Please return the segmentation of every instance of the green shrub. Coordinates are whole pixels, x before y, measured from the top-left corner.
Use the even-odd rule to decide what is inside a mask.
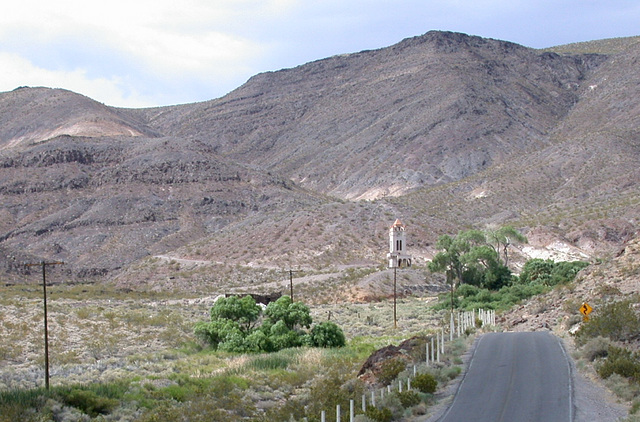
[[[404,408],[409,408],[419,404],[421,401],[419,394],[412,390],[407,390],[409,391],[404,391],[396,393],[401,403]]]
[[[603,358],[608,355],[608,351],[611,345],[610,340],[601,336],[588,340],[582,348],[582,353],[583,357],[591,362],[598,358]]]
[[[386,361],[382,364],[380,372],[378,376],[379,381],[384,385],[388,385],[394,380],[395,380],[400,373],[406,369],[406,363],[403,359],[395,358]]]
[[[46,400],[50,393],[43,389],[34,389],[32,390],[12,390],[0,392],[0,422],[13,422],[17,421],[26,422],[34,422],[44,420],[44,414],[46,413],[43,408]]]
[[[519,281],[522,284],[529,284],[531,283],[549,285],[551,278],[551,274],[555,262],[549,259],[545,260],[536,258],[527,261],[524,265],[520,274]]]
[[[257,320],[262,312],[260,307],[251,296],[248,295],[242,298],[236,296],[232,296],[227,298],[219,298],[210,310],[211,321],[224,320],[228,320],[236,322],[243,332],[247,332],[250,328],[253,322]]]
[[[457,366],[451,366],[453,367],[444,368],[442,372],[442,375],[451,380],[455,379],[460,374],[462,370],[461,367]]]
[[[640,384],[640,358],[638,354],[622,348],[611,346],[608,351],[607,357],[597,369],[598,374],[603,378],[607,378],[614,373]]]
[[[520,284],[540,284],[548,286],[554,286],[560,284],[566,284],[572,281],[580,270],[589,265],[587,262],[577,261],[571,261],[555,262],[550,259],[546,260],[535,258],[527,261],[523,267],[522,271],[518,280]]]
[[[263,371],[268,370],[287,369],[290,364],[292,359],[285,356],[280,353],[274,353],[266,355],[258,356],[251,361],[248,365],[250,368]]]
[[[107,414],[118,405],[118,400],[98,396],[97,394],[89,390],[73,389],[64,395],[63,399],[66,404],[79,409],[91,417],[95,417],[101,414]]]
[[[554,286],[560,284],[566,284],[573,281],[578,272],[589,265],[589,263],[581,261],[564,261],[562,262],[557,262],[554,267],[551,274],[550,285]]]
[[[460,286],[455,292],[454,306],[467,310],[483,308],[484,309],[508,309],[520,301],[545,292],[551,288],[541,284],[532,284],[528,285],[516,284],[511,286],[505,286],[496,291],[489,290],[467,285]],[[444,309],[449,309],[451,305],[451,292],[440,294],[438,304],[433,307],[437,310]]]
[[[213,349],[230,352],[241,353],[275,352],[283,349],[308,345],[319,347],[341,347],[345,345],[346,341],[343,330],[334,323],[329,321],[318,324],[309,332],[304,331],[311,326],[312,320],[309,307],[299,302],[293,302],[289,296],[284,296],[269,304],[265,311],[265,317],[260,326],[254,327],[262,310],[249,295],[241,299],[236,297],[220,298],[210,310],[211,322],[197,322],[194,327],[194,334],[203,341],[211,345]]]
[[[624,341],[633,339],[640,331],[640,320],[631,307],[634,300],[625,300],[606,305],[595,312],[597,314],[591,318],[588,322],[584,323],[580,329],[576,334],[576,341],[583,346],[589,339],[600,336],[609,338],[614,341]]]
[[[469,284],[464,284],[460,286],[459,286],[455,292],[456,295],[461,296],[465,298],[469,297],[474,296],[481,290],[480,288]]]
[[[634,415],[638,413],[639,410],[640,412],[640,400],[634,400],[629,411],[629,414]]]
[[[315,347],[331,348],[336,347],[341,347],[345,346],[346,342],[345,336],[341,328],[333,322],[329,321],[325,321],[318,324],[313,327],[310,334],[311,345]]]
[[[412,386],[418,390],[423,393],[433,394],[436,390],[437,386],[437,382],[435,378],[431,374],[425,373],[421,373],[416,375],[416,376],[412,381]]]
[[[365,412],[365,416],[369,419],[376,422],[389,422],[393,419],[392,411],[388,408],[384,407],[379,409],[372,406],[368,406]]]

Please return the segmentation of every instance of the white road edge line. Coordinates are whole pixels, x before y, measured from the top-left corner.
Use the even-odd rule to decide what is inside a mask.
[[[569,422],[573,422],[573,393],[574,395],[573,388],[573,381],[572,364],[566,351],[564,345],[562,341],[558,336],[553,336],[557,338],[556,339],[561,349],[565,359],[567,363],[568,374],[569,386]]]

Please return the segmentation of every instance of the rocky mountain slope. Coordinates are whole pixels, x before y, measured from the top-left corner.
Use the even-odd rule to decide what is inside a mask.
[[[410,252],[418,258],[429,258],[436,237],[467,227],[509,223],[528,231],[545,233],[537,248],[560,241],[587,257],[600,256],[635,235],[640,199],[638,168],[640,103],[639,43],[627,40],[600,44],[594,53],[542,52],[507,42],[444,32],[430,32],[383,49],[328,58],[289,69],[261,74],[222,98],[201,103],[134,110],[112,108],[67,91],[24,87],[0,95],[0,261],[10,275],[22,270],[21,262],[45,259],[65,260],[67,273],[74,277],[140,275],[141,261],[159,255],[262,268],[302,267],[319,269],[335,265],[377,266],[384,260],[387,227],[398,217],[410,225]]]
[[[234,159],[282,174],[306,187],[347,199],[373,199],[388,195],[399,195],[413,188],[454,181],[476,173],[509,157],[547,145],[550,132],[578,100],[578,88],[589,72],[605,59],[599,55],[560,56],[552,53],[542,53],[511,43],[451,33],[431,32],[423,36],[405,40],[389,48],[324,59],[292,69],[258,75],[224,98],[196,105],[144,113],[148,124],[164,133],[179,137],[196,138],[215,145],[218,151]]]

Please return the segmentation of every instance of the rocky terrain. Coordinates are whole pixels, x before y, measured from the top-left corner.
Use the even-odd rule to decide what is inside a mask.
[[[64,261],[64,280],[114,280],[128,288],[159,286],[169,289],[189,286],[198,291],[236,276],[240,282],[274,282],[282,278],[276,269],[316,271],[379,267],[385,258],[388,226],[398,217],[409,227],[409,249],[418,265],[433,256],[436,237],[467,227],[512,224],[533,239],[522,257],[544,251],[590,259],[606,257],[635,235],[640,201],[638,160],[640,106],[638,62],[640,41],[634,38],[567,46],[553,51],[539,51],[508,42],[445,32],[430,32],[386,48],[333,57],[279,71],[257,75],[227,96],[206,102],[136,110],[111,108],[66,90],[22,87],[0,95],[0,257],[4,284],[20,283],[24,278],[23,262]],[[173,258],[200,264],[186,267]]]

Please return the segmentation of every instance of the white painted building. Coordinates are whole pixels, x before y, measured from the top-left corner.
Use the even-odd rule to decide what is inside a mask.
[[[411,256],[406,253],[406,236],[405,227],[398,218],[390,228],[389,233],[389,244],[390,248],[387,256],[389,263],[389,268],[407,267],[411,267]]]

